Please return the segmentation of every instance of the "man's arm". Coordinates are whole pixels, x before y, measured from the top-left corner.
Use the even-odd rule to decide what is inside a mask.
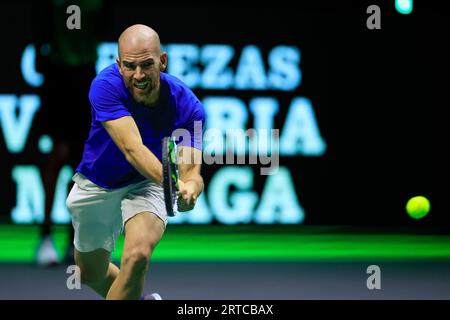
[[[183,146],[179,148],[178,158],[181,160],[178,166],[181,182],[179,181],[180,196],[179,198],[178,207],[179,211],[185,211],[192,210],[194,207],[197,199],[203,190],[204,188],[203,178],[201,176],[200,171],[201,167],[202,151],[191,147]]]
[[[143,144],[142,139],[137,126],[133,118],[129,116],[125,116],[114,120],[110,120],[102,122],[104,127],[115,143],[125,156],[128,162],[133,165],[133,167],[145,177],[158,184],[162,184],[162,165],[158,158]]]

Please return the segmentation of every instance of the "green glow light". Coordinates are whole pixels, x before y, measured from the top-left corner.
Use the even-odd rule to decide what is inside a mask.
[[[214,261],[220,262],[259,261],[271,262],[354,260],[364,260],[383,259],[390,260],[425,259],[450,259],[450,235],[411,234],[366,234],[360,233],[356,234],[327,232],[326,228],[312,229],[307,228],[297,229],[285,229],[278,227],[273,228],[226,226],[169,226],[162,240],[155,251],[151,261],[161,262]],[[35,225],[24,226],[2,225],[0,229],[0,262],[33,262],[39,241],[39,227]],[[53,228],[53,238],[59,255],[63,256],[68,240],[68,226],[58,225]],[[121,235],[116,244],[116,249],[112,255],[114,260],[119,261],[123,247],[123,239]]]

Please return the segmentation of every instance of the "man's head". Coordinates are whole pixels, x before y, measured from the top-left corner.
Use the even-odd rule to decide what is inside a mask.
[[[135,101],[147,105],[151,105],[155,103],[159,97],[160,83],[160,72],[165,70],[167,63],[167,54],[161,50],[160,42],[158,34],[148,26],[137,24],[126,29],[120,36],[118,41],[119,55],[117,61],[121,75],[123,76],[125,84],[130,91]]]

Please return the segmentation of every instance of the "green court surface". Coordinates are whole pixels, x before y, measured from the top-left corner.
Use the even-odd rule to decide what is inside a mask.
[[[223,226],[215,225],[203,226],[169,225],[163,239],[155,250],[152,261],[168,262],[173,261],[241,261],[270,261],[291,262],[302,261],[371,260],[375,259],[396,260],[439,259],[450,260],[450,234],[438,234],[428,231],[394,230],[368,229],[341,227],[287,226]],[[12,225],[0,225],[0,262],[33,262],[39,240],[39,227],[35,225],[22,226]],[[67,231],[68,226],[54,226],[53,237],[58,252],[61,256],[68,241]],[[120,237],[113,255],[114,260],[119,260],[123,246],[123,237]]]

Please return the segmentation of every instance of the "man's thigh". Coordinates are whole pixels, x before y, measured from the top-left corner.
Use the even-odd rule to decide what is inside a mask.
[[[126,257],[136,252],[149,258],[157,244],[158,244],[164,234],[165,228],[164,222],[156,215],[150,212],[142,212],[135,215],[126,222],[125,227],[125,239],[123,251],[123,255]]]
[[[74,180],[76,182],[72,188],[66,201],[72,218],[72,223],[75,231],[74,244],[75,248],[80,252],[91,252],[97,249],[104,249],[110,252],[114,250],[116,240],[120,234],[122,227],[121,202],[123,195],[120,190],[109,190],[98,187],[83,176],[77,176]]]

